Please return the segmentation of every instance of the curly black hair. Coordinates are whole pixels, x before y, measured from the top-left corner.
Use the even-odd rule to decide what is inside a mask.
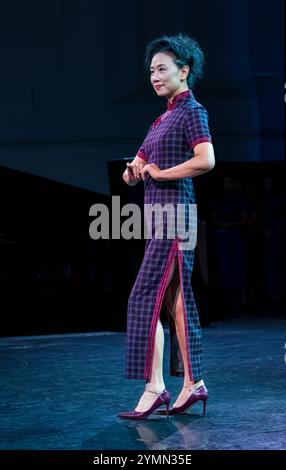
[[[145,56],[145,65],[148,71],[149,72],[151,62],[154,55],[159,52],[170,52],[175,56],[173,60],[176,65],[181,68],[185,65],[189,66],[190,70],[187,77],[187,83],[189,88],[193,88],[196,83],[203,75],[204,55],[197,41],[190,37],[181,33],[173,36],[168,36],[164,35],[149,42],[146,47]]]

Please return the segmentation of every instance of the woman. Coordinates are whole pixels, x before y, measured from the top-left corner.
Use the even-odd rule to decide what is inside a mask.
[[[145,251],[142,264],[128,301],[128,308],[126,344],[126,378],[146,379],[145,390],[134,410],[120,413],[119,417],[129,419],[144,419],[165,403],[167,410],[158,410],[160,414],[171,414],[184,413],[195,401],[202,400],[205,408],[207,397],[207,390],[202,379],[201,348],[201,330],[196,306],[190,281],[194,257],[194,249],[180,249],[180,236],[176,233],[174,239],[156,239],[152,230],[152,237],[146,240]],[[191,90],[197,79],[201,77],[204,59],[202,51],[196,41],[187,36],[180,34],[175,36],[164,36],[150,42],[147,47],[145,61],[150,74],[151,84],[159,97],[167,98],[167,109],[151,126],[134,160],[128,164],[122,177],[128,185],[135,185],[141,178],[144,182],[144,204],[171,204],[176,207],[182,203],[186,208],[195,203],[195,199],[192,178],[211,170],[215,164],[213,147],[208,125],[208,114],[204,107],[196,101]],[[170,375],[184,377],[183,387],[173,406],[169,409],[170,395],[165,388],[162,370],[164,339],[163,327],[159,318],[163,300],[167,307],[171,342]]]

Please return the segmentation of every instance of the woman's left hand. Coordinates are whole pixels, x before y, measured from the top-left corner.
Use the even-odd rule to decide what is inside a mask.
[[[152,178],[156,180],[160,180],[161,178],[161,174],[162,170],[155,164],[154,163],[150,163],[150,164],[143,165],[145,166],[140,171],[142,179],[144,180],[145,178],[145,173],[149,173],[149,174]]]

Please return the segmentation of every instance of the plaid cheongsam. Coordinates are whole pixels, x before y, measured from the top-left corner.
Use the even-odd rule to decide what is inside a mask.
[[[199,381],[202,377],[201,340],[201,328],[191,285],[191,279],[194,257],[194,249],[188,250],[179,249],[179,238],[177,234],[172,240],[165,237],[158,239],[152,236],[146,240],[144,257],[138,274],[128,300],[126,347],[126,364],[125,377],[150,381],[156,329],[166,288],[173,262],[176,262],[176,278],[175,283],[180,284],[182,296],[185,326],[185,338],[187,347],[188,371],[190,380]],[[193,92],[189,89],[175,96],[172,102],[168,100],[166,112],[157,118],[150,127],[137,155],[150,163],[155,163],[161,169],[169,168],[182,163],[194,156],[193,150],[196,145],[203,142],[212,142],[208,124],[208,114],[205,108],[195,100]],[[144,204],[148,205],[158,203],[162,205],[169,204],[195,204],[195,197],[192,178],[184,178],[176,180],[156,181],[147,172],[144,182]],[[168,319],[170,330],[171,349],[170,364],[170,376],[184,376],[184,368],[173,318],[168,309]]]

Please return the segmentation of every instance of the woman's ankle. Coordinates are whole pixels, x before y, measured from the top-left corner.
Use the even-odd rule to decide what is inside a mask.
[[[183,386],[184,388],[188,389],[193,387],[195,383],[194,381],[189,381],[185,380]]]
[[[204,381],[202,379],[196,382],[193,381],[186,385],[185,382],[183,386],[186,389],[191,390],[189,391],[194,390],[195,390],[204,385]]]
[[[164,382],[158,382],[154,383],[150,382],[145,385],[145,391],[149,391],[157,393],[161,393],[165,388],[165,386]]]
[[[204,381],[202,379],[198,381],[194,384],[194,388],[196,389],[204,385]]]

